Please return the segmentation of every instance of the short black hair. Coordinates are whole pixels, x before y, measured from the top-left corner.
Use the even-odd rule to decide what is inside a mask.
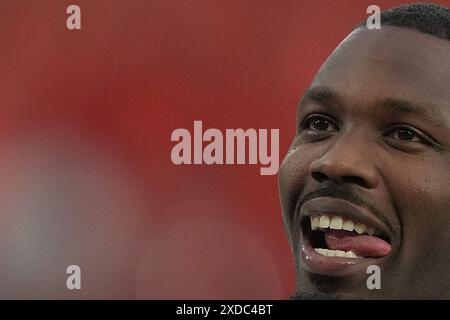
[[[429,34],[442,39],[450,40],[450,8],[431,3],[412,3],[398,6],[381,12],[381,25],[387,25],[414,29],[423,33]],[[365,20],[360,26],[365,25]]]

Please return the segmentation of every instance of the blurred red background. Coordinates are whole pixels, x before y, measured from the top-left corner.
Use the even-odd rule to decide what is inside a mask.
[[[278,199],[276,176],[260,176],[259,165],[175,166],[170,159],[172,131],[177,128],[192,128],[194,120],[202,120],[204,128],[280,128],[280,161],[286,152],[294,133],[296,104],[321,64],[341,40],[361,21],[367,17],[366,8],[373,3],[384,9],[407,1],[248,1],[167,1],[121,0],[31,1],[2,0],[0,4],[0,122],[0,195],[1,199],[0,250],[0,298],[182,298],[285,299],[292,293],[295,284],[293,263],[284,233]],[[82,291],[67,291],[65,269],[71,263],[82,268]],[[66,9],[72,3],[81,7],[82,31],[69,31],[66,27]],[[438,1],[449,6],[450,1]]]

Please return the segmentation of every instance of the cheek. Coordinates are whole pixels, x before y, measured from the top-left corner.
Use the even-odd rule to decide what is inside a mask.
[[[417,161],[402,161],[402,166],[386,165],[385,176],[385,180],[388,187],[388,191],[398,211],[402,227],[402,244],[405,250],[417,257],[422,253],[427,255],[430,249],[440,245],[442,250],[449,245],[450,236],[448,232],[450,217],[450,171],[446,163],[438,161],[431,161],[427,159],[421,159]]]
[[[280,166],[278,177],[280,199],[284,223],[290,243],[294,241],[292,238],[293,235],[292,230],[292,218],[298,198],[301,194],[307,178],[308,168],[308,160],[303,157],[302,156],[296,147],[291,148]]]
[[[301,148],[296,147],[292,147],[285,157],[280,167],[278,179],[279,181],[280,198],[282,203],[283,209],[292,209],[296,202],[308,177],[309,165],[313,159],[312,159],[311,155],[301,150]]]
[[[442,212],[450,202],[450,167],[439,161],[426,161],[423,159],[416,161],[405,161],[399,162],[394,166],[395,165],[385,166],[391,169],[382,170],[385,172],[385,180],[395,203],[399,206],[399,210],[409,208],[416,218],[423,217],[425,222],[430,216],[425,213],[433,213]],[[403,163],[400,167],[398,163]]]
[[[430,237],[431,234],[434,239],[441,236],[442,228],[449,225],[450,211],[450,175],[446,172],[436,173],[438,172],[424,172],[410,178],[410,186],[407,199],[403,199],[403,206],[408,209],[409,214],[404,215],[403,219],[407,228],[404,230],[411,230],[411,237],[417,236]]]

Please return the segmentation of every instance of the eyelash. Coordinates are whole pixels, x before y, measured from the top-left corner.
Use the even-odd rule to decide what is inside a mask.
[[[336,128],[337,126],[336,122],[331,118],[331,117],[323,115],[312,114],[304,118],[300,125],[300,131],[307,130],[309,126],[308,124],[310,124],[312,120],[323,120],[330,124],[334,125]],[[315,130],[318,131],[320,130]]]
[[[417,141],[408,140],[404,140],[397,138],[393,138],[401,141],[405,141],[417,143],[421,143],[430,144],[429,141],[430,138],[428,138],[423,134],[417,130],[406,125],[399,124],[397,125],[387,131],[386,137],[392,138],[391,137],[392,133],[399,132],[402,130],[406,130],[413,134],[413,137],[418,138]]]
[[[399,123],[393,125],[387,130],[385,134],[385,138],[391,139],[397,142],[416,143],[427,145],[440,150],[443,147],[433,139],[423,132],[408,125]],[[335,126],[337,132],[338,126],[334,120],[329,116],[325,115],[312,114],[304,118],[300,125],[300,129],[299,133],[309,130],[317,133],[326,132],[331,132],[333,131],[311,129],[310,127],[314,119],[315,120],[321,120],[325,121],[329,125]],[[396,133],[398,134],[401,130],[405,130],[413,135],[413,140],[403,140],[392,136]]]

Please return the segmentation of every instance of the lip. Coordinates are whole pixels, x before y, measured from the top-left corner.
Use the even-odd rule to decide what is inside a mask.
[[[300,249],[303,269],[309,272],[325,275],[334,276],[345,276],[353,274],[360,274],[365,273],[368,266],[371,265],[381,265],[388,256],[380,258],[363,258],[359,259],[340,257],[328,257],[317,253],[306,238],[302,238],[302,242]]]
[[[338,198],[324,197],[317,197],[306,202],[300,207],[299,214],[299,221],[303,221],[304,217],[320,214],[345,217],[353,221],[362,223],[379,231],[383,234],[389,237],[392,246],[393,234],[391,230],[382,220],[369,210],[342,199]],[[303,232],[302,228],[299,228],[301,233],[300,240],[300,255],[302,262],[302,268],[310,272],[326,275],[339,276],[347,275],[355,273],[365,272],[365,268],[372,264],[381,264],[391,255],[392,251],[389,255],[379,258],[360,258],[360,259],[340,257],[327,257],[316,252]]]

